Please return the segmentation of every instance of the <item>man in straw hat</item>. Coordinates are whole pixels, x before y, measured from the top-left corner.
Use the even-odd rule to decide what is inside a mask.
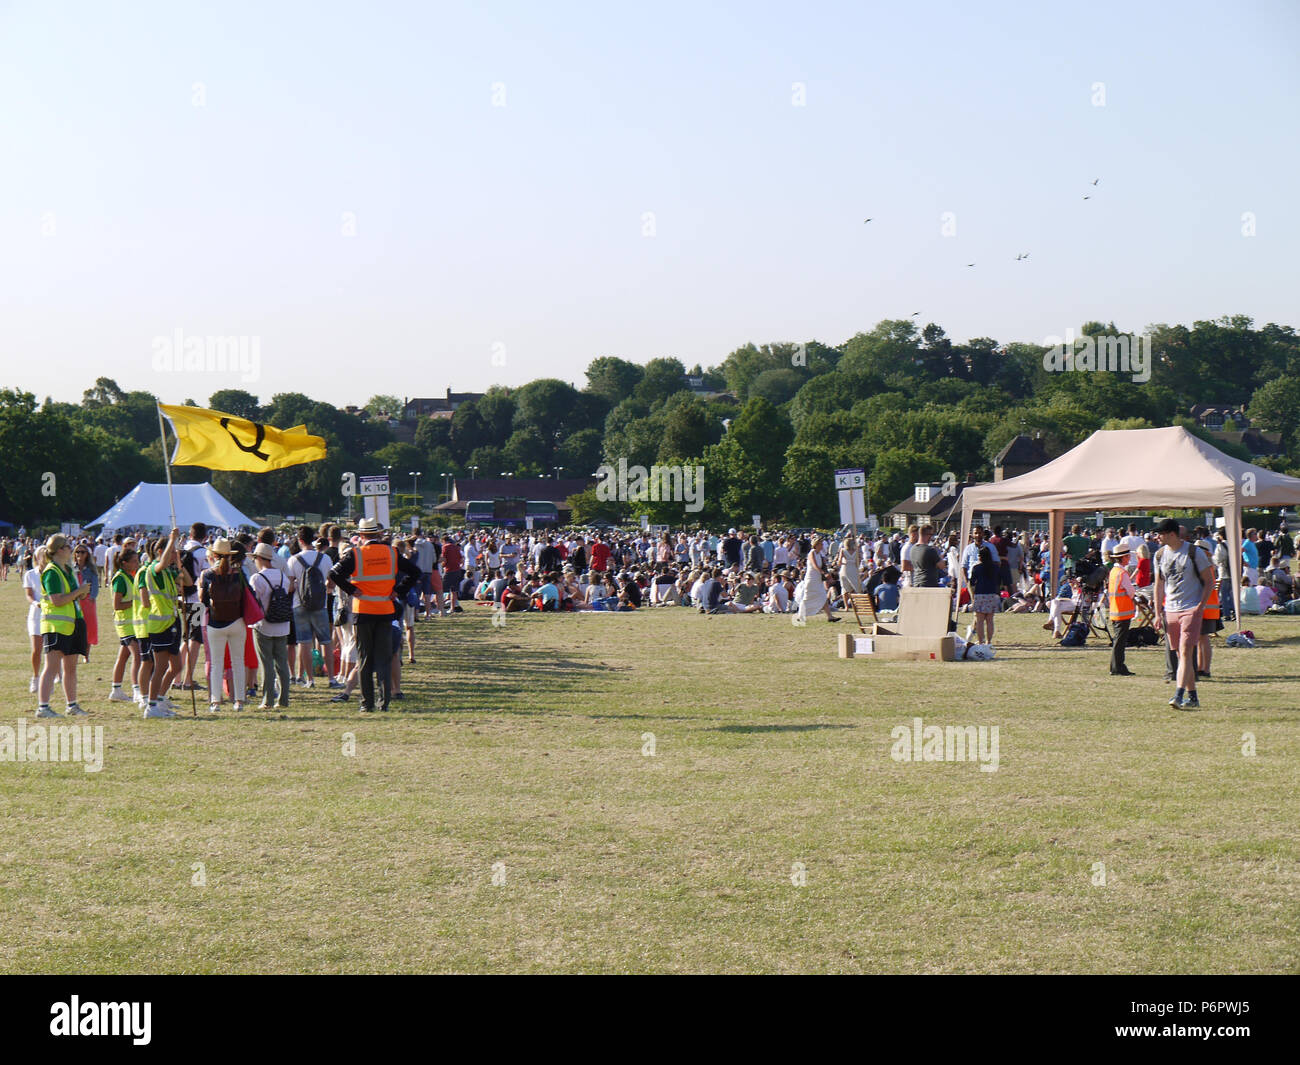
[[[341,557],[329,574],[333,582],[343,593],[351,595],[358,653],[362,697],[360,709],[368,713],[375,709],[375,672],[379,677],[382,700],[379,709],[388,711],[391,695],[392,622],[395,616],[400,617],[406,593],[420,581],[420,570],[411,560],[400,555],[384,538],[384,527],[374,518],[362,518],[357,525],[360,543]]]
[[[1125,663],[1125,650],[1129,629],[1136,612],[1135,596],[1136,591],[1126,567],[1130,549],[1121,542],[1108,553],[1108,560],[1112,562],[1108,578],[1108,616],[1115,633],[1109,672],[1113,675],[1128,676],[1133,675]]]

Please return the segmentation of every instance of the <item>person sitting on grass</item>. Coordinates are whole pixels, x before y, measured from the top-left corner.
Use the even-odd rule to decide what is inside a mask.
[[[534,594],[533,599],[533,606],[536,610],[546,612],[558,611],[560,607],[560,591],[558,585],[558,577],[552,573],[548,573]]]
[[[1260,603],[1260,590],[1252,586],[1249,578],[1243,575],[1242,579],[1241,608],[1241,614],[1259,615],[1263,613]]]
[[[642,590],[632,574],[624,574],[619,592],[617,610],[622,611],[632,611],[640,608],[643,602]]]
[[[759,589],[755,579],[755,575],[751,572],[746,572],[743,578],[734,588],[731,601],[727,605],[727,609],[733,613],[753,613],[761,611],[762,607],[758,601]]]

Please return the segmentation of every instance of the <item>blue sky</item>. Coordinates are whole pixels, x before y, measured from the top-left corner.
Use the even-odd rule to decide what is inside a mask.
[[[1300,163],[1300,6],[1293,4],[1037,4],[661,3],[648,8],[590,4],[0,3],[0,343],[6,384],[73,401],[101,374],[176,402],[242,386],[262,396],[298,390],[343,406],[378,393],[432,395],[556,376],[583,386],[585,366],[597,355],[716,364],[745,341],[842,341],[882,319],[920,313],[953,336],[1038,341],[1097,317],[1126,329],[1235,314],[1300,326],[1300,216],[1295,201]],[[188,336],[256,336],[262,360],[255,382],[231,373],[157,373],[152,341],[179,328]],[[956,236],[941,235],[943,212],[956,214]],[[1254,212],[1256,236],[1242,236],[1242,213]]]

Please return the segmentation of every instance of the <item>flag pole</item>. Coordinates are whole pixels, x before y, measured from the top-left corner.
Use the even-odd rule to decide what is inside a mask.
[[[164,425],[161,405],[156,403],[159,423],[162,454],[162,459],[164,464],[168,489],[171,523],[170,528],[176,528],[176,519],[172,481],[170,470],[170,463],[168,459]]]

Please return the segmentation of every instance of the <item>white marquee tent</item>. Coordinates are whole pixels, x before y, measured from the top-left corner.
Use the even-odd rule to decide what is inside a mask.
[[[140,482],[127,495],[94,521],[87,523],[87,527],[102,526],[110,530],[137,526],[167,528],[171,525],[171,510],[167,485]],[[256,527],[256,523],[237,509],[208,483],[173,485],[177,523],[183,530],[195,522],[230,530],[240,526]]]
[[[1006,510],[1049,514],[1051,559],[1060,559],[1066,512],[1172,508],[1222,510],[1231,562],[1234,601],[1241,602],[1241,514],[1243,507],[1280,507],[1300,502],[1300,480],[1230,457],[1181,427],[1098,431],[1074,449],[1039,468],[1007,480],[968,487],[962,494],[961,544],[967,543],[974,511]]]

